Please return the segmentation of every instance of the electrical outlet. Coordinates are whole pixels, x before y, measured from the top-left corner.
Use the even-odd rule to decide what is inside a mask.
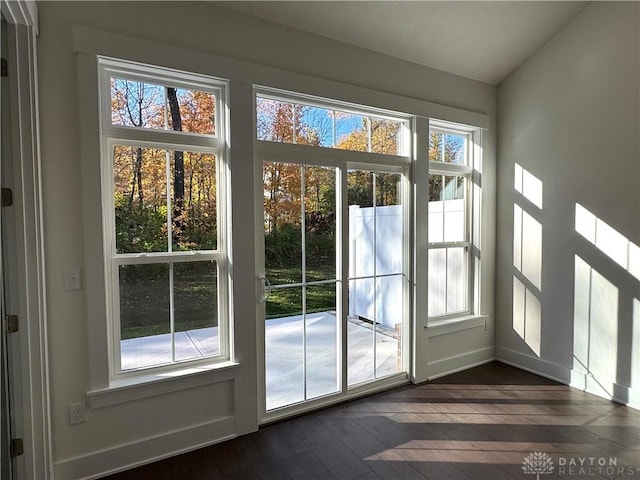
[[[79,403],[74,403],[69,405],[70,424],[74,425],[86,422],[86,407],[84,401]]]

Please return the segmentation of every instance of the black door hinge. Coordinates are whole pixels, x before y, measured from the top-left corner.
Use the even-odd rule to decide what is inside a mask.
[[[0,63],[0,76],[3,77],[8,77],[8,63],[6,58],[1,58]]]
[[[1,192],[1,196],[2,206],[5,207],[12,206],[14,202],[13,201],[13,193],[11,189],[10,188],[2,187]]]
[[[24,454],[24,448],[23,439],[21,438],[11,439],[10,450],[10,456],[13,458],[20,456]]]
[[[8,333],[15,333],[19,331],[19,320],[17,315],[6,315],[5,318],[6,325],[6,329]]]

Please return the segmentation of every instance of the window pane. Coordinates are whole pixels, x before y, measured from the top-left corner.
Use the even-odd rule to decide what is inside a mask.
[[[256,103],[257,125],[257,138],[260,140],[288,143],[293,143],[293,104],[259,97],[256,97]]]
[[[373,278],[358,280],[349,281],[349,305],[347,330],[348,374],[348,386],[370,380],[374,378],[374,367],[375,363],[373,346],[374,336],[373,328],[374,312],[374,301],[375,283]]]
[[[274,289],[266,304],[265,340],[266,382],[266,409],[269,410],[304,400],[304,325],[301,287],[288,287],[279,289]]]
[[[435,132],[431,132],[429,136],[429,160],[462,165],[467,165],[466,139],[465,136],[448,133]]]
[[[327,147],[332,147],[334,142],[333,119],[333,112],[327,109],[316,107],[296,105],[296,122],[297,126],[296,133],[296,143],[300,144]]]
[[[429,193],[428,216],[428,241],[431,243],[444,241],[444,211],[443,192],[444,176],[435,174],[429,175]]]
[[[465,235],[465,181],[464,177],[454,176],[444,176],[445,185],[443,192],[444,200],[442,204],[444,219],[444,241],[462,241],[466,240]]]
[[[302,282],[302,251],[301,192],[302,166],[276,162],[265,162],[263,168],[265,248],[265,268],[267,277],[273,285]]]
[[[468,247],[455,247],[453,248],[433,248],[429,249],[428,298],[429,302],[428,309],[428,315],[433,316],[467,311],[468,283]]]
[[[336,284],[323,284],[306,287],[306,379],[307,399],[329,394],[338,391],[338,352],[337,335],[339,322],[336,313]]]
[[[371,124],[371,152],[376,153],[398,155],[402,153],[401,136],[401,122],[374,118],[370,118]]]
[[[215,117],[216,96],[210,93],[173,87],[167,87],[134,80],[129,80],[112,77],[110,82],[111,86],[111,116],[113,125],[187,132],[212,135],[216,134]]]
[[[115,146],[113,159],[116,253],[166,252],[168,248],[166,181],[167,151],[148,148]]]
[[[335,119],[336,141],[335,148],[346,150],[367,152],[369,151],[368,118],[363,116],[339,111],[334,111]]]
[[[167,87],[168,123],[168,129],[176,131],[213,135],[216,135],[215,114],[216,97],[211,93],[177,88]]]
[[[375,233],[376,240],[375,245],[376,275],[383,275],[403,272],[403,209],[401,201],[401,175],[389,173],[375,173],[376,197],[375,220],[376,224]]]
[[[374,274],[374,232],[375,228],[374,203],[374,174],[370,172],[352,170],[348,172],[347,181],[348,186],[349,222],[350,249],[349,266],[349,277],[360,277]]]
[[[429,211],[428,215],[429,243],[448,241],[466,241],[465,213],[466,205],[465,199],[466,183],[465,178],[460,176],[447,176],[432,174],[429,178]]]
[[[402,325],[404,297],[403,292],[403,276],[399,275],[377,278],[376,311],[376,379],[385,376],[401,371],[402,367],[401,344],[401,329]]]
[[[428,316],[442,315],[446,313],[447,285],[447,256],[445,248],[434,248],[429,249],[428,266]]]
[[[119,267],[119,302],[121,338],[121,370],[149,367],[172,362],[172,344],[170,318],[169,264],[156,264],[154,265],[124,265]]]
[[[192,152],[171,151],[170,169],[172,193],[171,203],[172,231],[172,242],[174,251],[198,250],[217,250],[217,210],[216,155]]]
[[[467,267],[466,248],[447,248],[447,279],[446,312],[449,313],[461,312],[466,310],[466,303],[468,282],[467,281]]]
[[[216,262],[185,262],[173,264],[174,311],[175,349],[175,357],[176,361],[193,359],[220,354],[218,314],[218,305],[217,266]]]
[[[113,125],[158,129],[166,129],[165,91],[164,87],[139,81],[111,77],[111,116]]]
[[[305,167],[305,245],[306,281],[336,279],[336,176],[334,168],[316,167]]]

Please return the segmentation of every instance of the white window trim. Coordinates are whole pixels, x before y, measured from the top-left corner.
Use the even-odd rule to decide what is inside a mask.
[[[103,292],[107,329],[101,330],[100,340],[105,346],[106,358],[101,359],[95,367],[103,374],[92,378],[92,387],[87,395],[94,408],[148,396],[157,391],[173,391],[192,387],[198,384],[219,381],[230,374],[222,372],[239,365],[232,360],[231,323],[231,276],[229,260],[230,244],[228,168],[225,162],[228,157],[228,103],[226,82],[218,79],[110,59],[100,59],[93,57],[90,62],[97,70],[95,97],[99,104],[98,117],[95,123],[98,128],[100,145],[100,207],[102,227],[102,248],[104,265]],[[218,249],[214,251],[146,253],[140,254],[115,254],[114,226],[111,155],[114,145],[151,146],[168,150],[194,151],[215,154],[218,198]],[[117,282],[112,281],[114,269],[120,264],[161,263],[216,260],[218,268],[218,309],[220,354],[186,361],[178,361],[153,367],[120,372],[119,363],[119,328],[115,305],[117,301]],[[191,89],[213,93],[216,97],[216,135],[209,135],[111,125],[109,79],[112,75],[128,79],[138,79],[160,85]],[[133,387],[158,382],[163,386],[142,390]],[[137,72],[132,75],[129,68]]]

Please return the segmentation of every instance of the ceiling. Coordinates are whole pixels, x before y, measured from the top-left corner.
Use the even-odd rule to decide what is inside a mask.
[[[569,1],[514,1],[510,2],[490,1],[226,1],[215,4],[236,11],[427,66],[491,84],[498,84],[560,29],[585,6],[587,2]]]

